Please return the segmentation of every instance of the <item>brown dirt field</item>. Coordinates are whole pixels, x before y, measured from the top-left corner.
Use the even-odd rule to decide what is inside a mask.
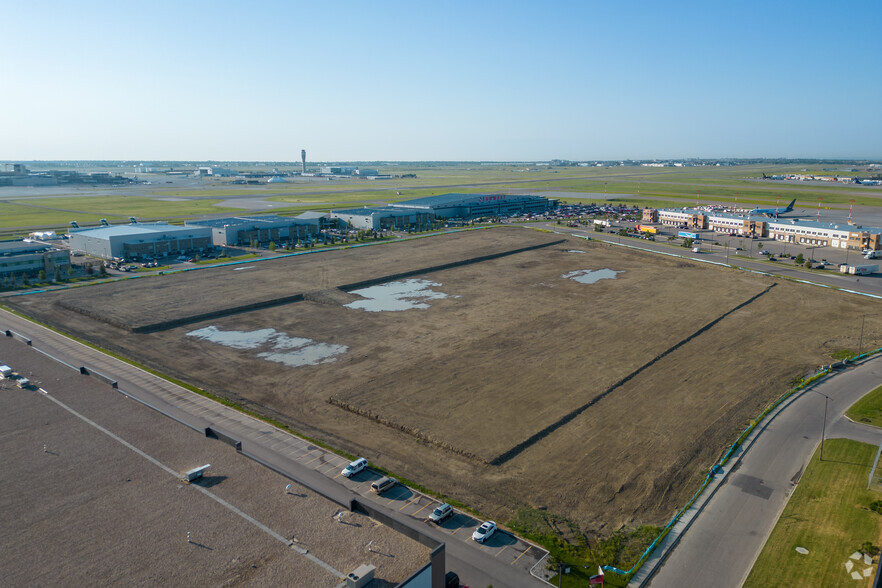
[[[242,402],[290,425],[502,519],[522,505],[547,508],[575,520],[586,529],[601,532],[632,524],[662,524],[688,500],[705,471],[755,415],[788,388],[788,381],[830,361],[829,352],[857,345],[855,328],[871,302],[860,297],[727,269],[517,228],[505,228],[262,262],[240,272],[229,267],[16,298],[8,303],[17,310],[210,391]],[[340,306],[359,297],[333,287],[563,239],[565,243],[419,275],[450,297],[431,301],[429,309],[373,313]],[[209,326],[229,332],[267,329],[349,348],[334,362],[294,368],[259,358],[269,348],[236,349],[186,335]],[[125,328],[302,292],[317,292],[304,301],[231,315],[147,334],[135,334]],[[604,268],[625,271],[613,279],[584,285],[561,276],[569,271]],[[116,326],[64,308],[79,307],[120,318]],[[882,316],[868,317],[864,345],[882,324]]]

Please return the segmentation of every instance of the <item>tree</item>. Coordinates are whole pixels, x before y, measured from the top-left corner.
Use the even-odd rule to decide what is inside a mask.
[[[270,251],[274,251],[276,250],[276,246],[274,242],[272,241],[271,241],[268,246],[268,247]]]
[[[46,280],[46,273],[44,269],[40,269],[38,273],[38,281],[43,282],[47,281]]]
[[[805,267],[808,269],[812,269],[812,261],[810,260],[806,260],[805,263]]]
[[[72,277],[74,274],[74,268],[72,264],[69,264],[67,267],[67,272],[68,278]]]
[[[801,253],[796,256],[795,260],[795,264],[800,265],[804,264],[805,260],[803,254]]]
[[[682,245],[684,248],[688,248],[692,247],[693,243],[693,239],[691,238],[685,238]]]
[[[61,277],[61,273],[60,268],[56,266],[55,268],[53,281],[56,282],[60,282],[62,278]]]

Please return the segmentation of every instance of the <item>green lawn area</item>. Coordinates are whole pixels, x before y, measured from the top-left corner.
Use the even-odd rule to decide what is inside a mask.
[[[847,417],[856,422],[866,423],[876,427],[882,427],[882,385],[864,396],[848,409],[846,413]]]
[[[37,199],[31,198],[0,203],[0,227],[63,226],[72,220],[78,221],[81,226],[98,225],[100,218],[107,218],[110,222],[126,220],[132,215],[140,220],[155,219],[168,219],[176,217],[191,217],[199,214],[220,213],[241,214],[243,210],[214,206],[220,200],[202,200],[164,201],[146,197],[120,196],[106,196],[70,198]]]
[[[873,501],[882,499],[882,494],[866,489],[869,472],[878,447],[844,439],[830,439],[824,443],[824,461],[820,461],[816,452],[755,564],[744,586],[748,588],[781,586],[802,587],[869,586],[872,580],[856,581],[846,572],[845,561],[867,541],[878,546],[882,532],[882,516],[868,509]],[[796,547],[803,547],[809,551],[806,556],[796,552]],[[866,566],[861,563],[854,567],[861,572]],[[874,563],[873,574],[877,571]]]

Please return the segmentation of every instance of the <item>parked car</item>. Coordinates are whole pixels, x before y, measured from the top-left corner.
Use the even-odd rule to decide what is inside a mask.
[[[497,531],[497,524],[493,521],[486,521],[473,532],[472,539],[482,544]]]
[[[358,458],[350,463],[342,470],[341,474],[345,477],[350,477],[364,470],[368,465],[368,460],[364,458]]]
[[[384,477],[376,481],[371,484],[371,491],[379,495],[396,486],[398,483],[396,479],[389,477]]]
[[[450,571],[445,574],[445,588],[460,588],[460,581],[458,575],[454,572]]]
[[[444,503],[440,505],[430,514],[429,519],[433,522],[439,524],[445,520],[453,515],[455,511],[451,505],[447,503]]]

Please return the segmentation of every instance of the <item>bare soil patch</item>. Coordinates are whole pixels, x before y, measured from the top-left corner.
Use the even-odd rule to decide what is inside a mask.
[[[827,353],[857,345],[855,328],[868,303],[864,298],[727,269],[517,228],[505,228],[262,262],[245,272],[224,268],[17,298],[9,304],[27,314],[217,394],[231,398],[405,476],[503,519],[523,504],[563,513],[586,529],[603,532],[628,524],[662,524],[693,494],[701,474],[761,409],[787,389],[790,380],[830,361]],[[412,271],[448,297],[431,301],[428,308],[395,312],[368,312],[342,306],[358,297],[335,287]],[[297,292],[308,294],[302,301],[224,316],[151,333],[132,333],[129,327],[221,308],[230,308]],[[326,362],[296,367],[276,360],[295,351],[299,339],[346,349]],[[621,271],[616,277],[585,285],[563,276],[571,272],[601,269]],[[239,348],[187,334],[212,327],[240,338]],[[464,266],[452,262],[551,243],[544,246]],[[882,317],[867,317],[866,333],[879,333]],[[118,318],[117,322],[91,319],[96,312]],[[261,340],[250,347],[240,345],[248,338]],[[420,274],[419,268],[449,267]],[[90,312],[70,312],[71,305]]]

